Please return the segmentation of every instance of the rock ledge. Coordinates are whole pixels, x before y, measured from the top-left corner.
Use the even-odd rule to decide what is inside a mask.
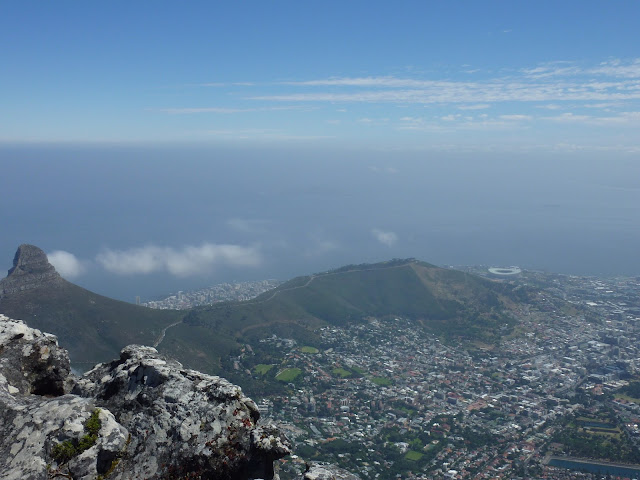
[[[22,322],[0,315],[0,479],[48,479],[56,475],[76,479],[126,479],[135,478],[158,479],[191,478],[224,479],[270,479],[274,477],[273,462],[289,453],[289,444],[274,426],[258,425],[259,414],[254,402],[243,394],[240,388],[221,378],[186,369],[179,362],[162,357],[154,348],[134,345],[123,349],[119,359],[109,363],[99,364],[79,379],[70,374],[68,354],[58,346],[56,337],[28,327]],[[94,442],[67,459],[54,452],[58,444],[77,445],[87,436],[87,421],[96,411],[101,422]]]

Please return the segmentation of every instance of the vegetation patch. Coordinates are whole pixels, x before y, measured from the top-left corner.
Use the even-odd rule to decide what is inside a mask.
[[[301,375],[302,370],[298,368],[288,368],[283,370],[276,376],[276,380],[288,383],[289,382],[293,382],[297,377]]]
[[[405,459],[412,461],[418,461],[422,459],[423,455],[422,453],[411,450],[409,450],[405,455]]]
[[[640,404],[640,398],[634,397],[628,395],[622,394],[616,394],[615,397],[616,400],[624,400],[633,403]]]
[[[618,395],[616,395],[616,398],[624,398],[625,400],[640,404],[640,381],[631,381],[628,386],[623,387],[618,391]]]
[[[603,411],[594,417],[577,415],[568,417],[564,426],[556,432],[551,441],[562,444],[564,454],[577,457],[599,459],[616,462],[631,463],[640,463],[640,453],[634,446],[632,442],[617,424],[615,414],[611,411]]]
[[[100,409],[94,409],[90,417],[84,424],[84,429],[86,434],[79,439],[67,440],[55,445],[52,449],[52,458],[59,464],[66,463],[74,457],[89,449],[96,443],[99,431],[101,427],[101,421],[99,417]]]
[[[341,378],[347,378],[353,375],[352,374],[351,372],[345,369],[340,367],[332,368],[332,372],[335,376],[339,376]]]
[[[315,354],[319,353],[319,350],[317,348],[310,346],[304,346],[299,350],[303,353],[306,353]]]
[[[254,367],[254,372],[260,375],[266,375],[269,371],[273,369],[274,365],[263,364],[259,364]]]
[[[389,379],[385,377],[372,377],[370,380],[375,384],[381,386],[388,386],[392,385],[392,381]]]

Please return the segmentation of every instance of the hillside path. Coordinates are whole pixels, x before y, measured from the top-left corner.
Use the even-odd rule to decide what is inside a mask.
[[[153,347],[156,348],[160,345],[164,339],[166,334],[166,332],[168,329],[178,325],[184,321],[182,319],[178,321],[169,325],[162,329],[161,333],[157,340],[154,342]]]

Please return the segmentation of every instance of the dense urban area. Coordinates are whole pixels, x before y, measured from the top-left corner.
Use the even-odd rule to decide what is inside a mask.
[[[193,291],[181,291],[158,300],[151,300],[141,303],[141,305],[157,309],[176,309],[180,310],[227,301],[240,301],[252,299],[269,290],[276,288],[281,282],[270,279],[257,281],[222,283],[205,288]]]
[[[640,478],[640,434],[640,278],[594,278],[511,270],[495,276],[483,267],[463,267],[466,271],[536,288],[536,293],[513,312],[517,322],[498,345],[459,343],[430,335],[405,318],[371,318],[342,327],[325,327],[320,330],[321,344],[307,345],[273,335],[254,345],[245,345],[240,355],[229,360],[231,367],[248,382],[272,379],[275,387],[256,400],[263,417],[278,423],[294,444],[296,455],[280,462],[280,475],[284,480],[305,469],[305,460],[333,462],[365,478],[454,479],[541,478],[549,479],[600,478]]]

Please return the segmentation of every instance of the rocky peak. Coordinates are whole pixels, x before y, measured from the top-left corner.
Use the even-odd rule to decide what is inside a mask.
[[[4,279],[0,281],[0,296],[36,288],[52,282],[57,282],[62,279],[55,269],[49,262],[45,252],[39,248],[32,245],[24,244],[19,246],[14,257],[13,266],[8,272],[8,276]]]
[[[35,246],[27,244],[21,244],[18,248],[14,257],[13,266],[8,272],[9,276],[29,275],[30,274],[34,275],[43,274],[55,273],[55,268],[50,264],[44,251]]]

